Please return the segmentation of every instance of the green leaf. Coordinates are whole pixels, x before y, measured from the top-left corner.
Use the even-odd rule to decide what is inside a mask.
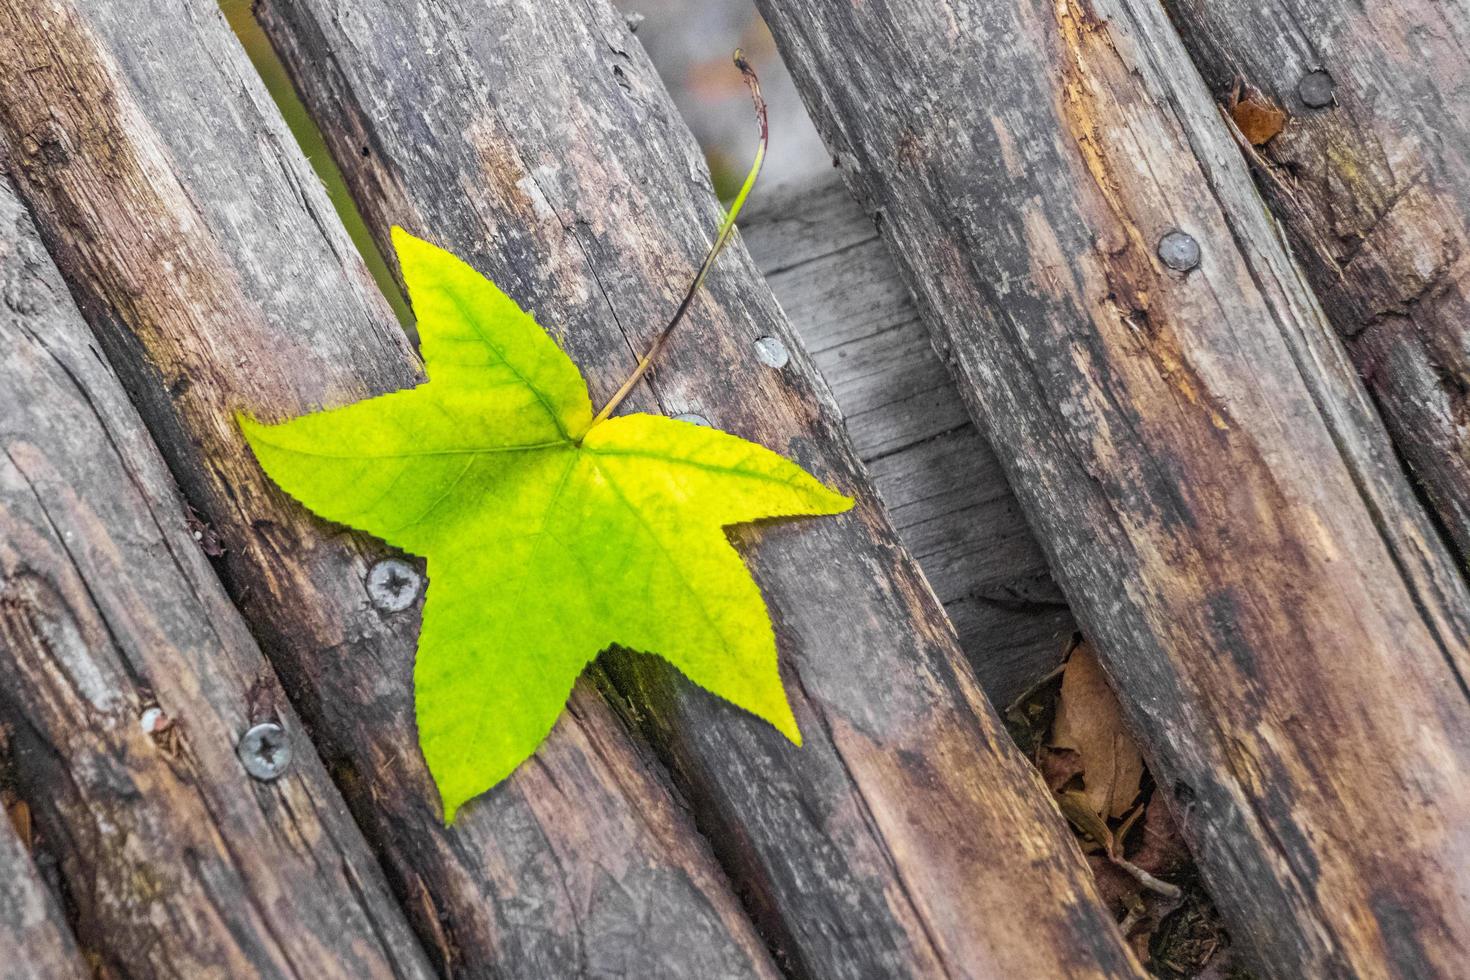
[[[853,504],[774,452],[722,432],[658,416],[635,414],[594,423],[587,387],[578,369],[538,324],[495,286],[453,255],[395,228],[392,234],[417,320],[428,381],[420,386],[269,426],[242,415],[239,422],[262,467],[283,489],[323,518],[358,528],[426,559],[430,579],[414,672],[420,743],[451,821],[460,804],[500,782],[534,751],[553,726],[584,666],[610,645],[659,654],[696,683],[761,717],[799,745],[800,735],[779,678],[774,635],[758,589],[722,528],[770,517],[841,513]]]

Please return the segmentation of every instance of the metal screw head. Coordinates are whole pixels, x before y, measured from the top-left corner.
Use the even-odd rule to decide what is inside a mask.
[[[271,721],[252,726],[242,737],[237,747],[237,754],[249,775],[259,781],[271,781],[282,775],[288,767],[291,759],[291,747],[286,731],[279,725]]]
[[[696,413],[684,413],[674,417],[676,421],[679,421],[705,427],[712,427],[711,422],[703,416]]]
[[[1201,250],[1197,241],[1187,233],[1176,229],[1169,232],[1160,239],[1157,248],[1158,257],[1170,269],[1181,272],[1186,272],[1198,266],[1201,258]]]
[[[1303,104],[1311,108],[1322,108],[1332,105],[1335,100],[1335,81],[1325,69],[1315,69],[1302,76],[1297,87],[1297,93]]]
[[[401,612],[414,604],[422,591],[423,582],[422,575],[412,566],[399,558],[385,558],[377,561],[369,569],[365,582],[370,599],[375,607],[385,613]]]
[[[779,338],[767,336],[756,340],[754,344],[759,360],[767,366],[778,369],[783,368],[789,361],[789,353],[784,343]]]

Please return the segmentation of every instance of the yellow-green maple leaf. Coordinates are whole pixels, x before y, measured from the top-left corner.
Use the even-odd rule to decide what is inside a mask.
[[[244,433],[265,471],[287,492],[321,517],[358,528],[426,559],[429,581],[414,672],[419,741],[450,821],[461,804],[507,777],[546,738],[584,667],[610,645],[659,654],[696,683],[766,720],[798,744],[801,738],[779,678],[774,635],[757,587],[724,533],[724,526],[770,517],[839,513],[853,503],[768,449],[722,432],[660,416],[634,414],[594,423],[586,383],[575,365],[537,323],[496,287],[452,254],[394,228],[394,242],[418,322],[426,384],[270,426],[242,416]]]

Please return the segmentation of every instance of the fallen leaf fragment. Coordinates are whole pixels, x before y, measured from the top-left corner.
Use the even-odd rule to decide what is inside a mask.
[[[1074,783],[1081,784],[1083,773],[1083,766],[1081,754],[1072,749],[1042,746],[1039,751],[1037,763],[1041,771],[1043,780],[1052,794],[1059,794]]]
[[[1093,812],[1100,817],[1121,817],[1129,810],[1138,794],[1144,768],[1141,754],[1124,724],[1120,707],[1090,646],[1084,642],[1075,648],[1065,666],[1050,743],[1053,749],[1070,749],[1080,755],[1084,795]]]
[[[1138,865],[1155,875],[1172,875],[1188,867],[1193,860],[1176,825],[1169,807],[1156,794],[1147,806],[1141,826],[1137,832],[1137,848],[1129,857]]]
[[[1231,97],[1228,109],[1232,119],[1246,140],[1253,146],[1262,146],[1280,133],[1284,128],[1288,118],[1286,112],[1259,91],[1240,82]]]

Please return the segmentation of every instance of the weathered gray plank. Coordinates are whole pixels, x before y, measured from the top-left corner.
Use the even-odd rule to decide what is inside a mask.
[[[244,446],[232,415],[239,407],[287,415],[420,381],[415,358],[217,8],[207,0],[155,0],[120,5],[102,0],[0,1],[0,144],[51,248],[192,504],[212,521],[226,549],[217,566],[304,718],[423,940],[445,971],[464,976],[552,977],[625,972],[650,976],[773,977],[766,950],[711,856],[650,759],[640,754],[603,700],[584,684],[538,759],[447,830],[415,740],[410,673],[419,620],[417,609],[379,613],[364,590],[364,575],[384,547],[314,521],[268,482]]]
[[[26,846],[4,813],[0,811],[0,957],[0,975],[13,980],[81,980],[91,975],[58,906],[37,873]]]
[[[1280,242],[1216,108],[1156,4],[953,0],[760,0],[780,46],[852,187],[880,222],[937,342],[953,361],[972,414],[982,419],[1084,630],[1096,644],[1183,824],[1234,936],[1255,949],[1262,972],[1278,976],[1454,975],[1470,942],[1463,869],[1470,860],[1470,707],[1466,694],[1470,603],[1458,573],[1411,493],[1365,391]],[[1156,244],[1177,227],[1199,242],[1203,260],[1185,275],[1161,264]]]
[[[1284,131],[1252,155],[1262,191],[1290,235],[1305,271],[1378,403],[1389,430],[1465,560],[1470,560],[1470,290],[1470,10],[1464,3],[1400,0],[1363,4],[1326,0],[1171,0],[1166,4],[1209,85],[1221,94],[1239,78],[1262,91],[1290,115]]]
[[[10,734],[11,777],[56,856],[83,944],[116,976],[294,976],[431,977],[428,962],[276,680],[189,531],[187,510],[127,396],[91,345],[91,334],[8,183],[0,183],[0,348],[0,583],[0,721]],[[236,751],[245,730],[264,721],[284,727],[292,760],[282,776],[269,784],[250,779]]]
[[[795,185],[764,191],[741,222],[741,233],[756,264],[833,392],[855,450],[866,465],[902,541],[918,562],[956,628],[961,645],[992,703],[1005,707],[1058,666],[1075,625],[990,447],[970,420],[954,382],[933,349],[907,287],[874,226],[834,173]]]
[[[805,745],[795,749],[772,729],[695,689],[654,658],[617,658],[612,672],[629,714],[650,732],[789,971],[802,977],[1137,975],[1048,801],[985,703],[932,594],[896,539],[847,441],[829,397],[742,247],[728,251],[636,406],[667,413],[698,412],[724,428],[791,455],[823,478],[861,497],[857,512],[838,518],[741,528],[733,534],[769,600]],[[460,6],[398,1],[281,0],[261,6],[265,26],[295,74],[364,210],[380,234],[395,222],[455,250],[522,302],[559,335],[589,377],[596,401],[613,392],[679,300],[720,216],[702,160],[650,64],[619,15],[601,0],[497,0]],[[762,335],[782,339],[791,356],[784,368],[764,365],[753,348]]]

